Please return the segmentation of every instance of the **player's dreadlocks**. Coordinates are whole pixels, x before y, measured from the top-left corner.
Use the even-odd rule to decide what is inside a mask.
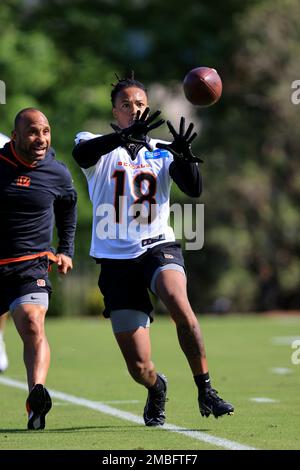
[[[115,75],[118,81],[116,84],[111,84],[113,88],[111,92],[111,101],[113,106],[115,105],[115,101],[116,97],[121,90],[131,87],[136,87],[142,89],[146,94],[147,96],[147,90],[145,86],[140,82],[134,78],[134,71],[131,72],[131,77],[129,78],[124,78],[120,79],[118,75],[115,72]]]

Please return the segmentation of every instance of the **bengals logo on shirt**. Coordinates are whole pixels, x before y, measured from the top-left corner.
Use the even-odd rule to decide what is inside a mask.
[[[29,187],[30,185],[31,180],[30,177],[26,176],[18,176],[15,181],[17,185],[18,186]]]

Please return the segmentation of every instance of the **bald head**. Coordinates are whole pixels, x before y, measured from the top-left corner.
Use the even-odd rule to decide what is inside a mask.
[[[14,129],[16,130],[22,122],[23,121],[33,121],[37,119],[40,120],[45,120],[43,121],[49,125],[49,124],[48,120],[44,114],[37,109],[35,108],[25,108],[18,112],[18,113],[15,118],[14,123]]]
[[[51,137],[50,126],[47,117],[40,111],[34,108],[24,108],[15,117],[14,129],[12,135],[12,140],[14,141],[17,154],[27,163],[31,165],[36,165],[38,161],[44,159],[51,143]]]

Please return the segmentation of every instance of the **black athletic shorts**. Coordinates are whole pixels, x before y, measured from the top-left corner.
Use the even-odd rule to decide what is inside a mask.
[[[1,315],[8,311],[11,304],[15,299],[30,293],[47,293],[50,295],[52,291],[51,284],[48,278],[49,261],[47,256],[41,257],[30,260],[10,263],[4,265],[0,265],[0,315]]]
[[[100,259],[96,261],[101,264],[101,271],[98,285],[104,297],[105,310],[103,314],[107,319],[110,315],[110,311],[114,310],[127,309],[139,310],[144,312],[149,315],[153,308],[148,291],[150,287],[152,278],[157,269],[168,264],[175,264],[180,266],[185,270],[184,265],[184,261],[180,244],[175,242],[165,242],[148,249],[144,254],[136,258],[123,260],[115,259]]]

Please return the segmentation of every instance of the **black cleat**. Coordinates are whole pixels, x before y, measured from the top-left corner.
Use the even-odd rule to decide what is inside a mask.
[[[51,398],[47,390],[44,386],[40,384],[36,384],[32,389],[27,399],[26,403],[26,407],[28,414],[28,423],[27,428],[30,430],[39,430],[45,428],[45,417],[51,408],[52,404]]]
[[[161,374],[157,374],[164,383],[164,391],[159,393],[155,393],[152,391],[148,391],[148,395],[146,404],[144,410],[143,418],[146,426],[163,426],[166,418],[165,413],[165,404],[167,400],[166,396],[167,392],[167,380],[165,376]]]
[[[232,415],[234,414],[234,406],[220,398],[217,394],[218,392],[214,389],[210,389],[205,389],[205,391],[199,393],[198,398],[199,407],[201,415],[207,417],[212,413],[216,419],[217,418],[225,414]]]

